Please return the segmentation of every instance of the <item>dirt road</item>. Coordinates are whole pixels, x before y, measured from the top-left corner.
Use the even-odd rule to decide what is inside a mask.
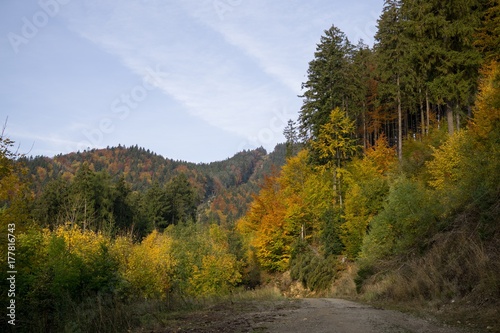
[[[159,332],[163,333],[180,332],[191,332],[236,333],[240,332],[301,333],[424,333],[463,333],[467,331],[445,326],[436,322],[414,317],[409,315],[394,311],[377,309],[369,306],[344,300],[327,298],[316,298],[287,301],[225,303],[213,307],[207,310],[185,314],[171,319],[166,326],[158,330],[150,330],[146,332]]]
[[[452,333],[465,332],[455,328],[447,327],[422,319],[413,317],[399,312],[386,310],[381,310],[368,306],[348,301],[336,299],[305,299],[301,301],[299,308],[279,317],[273,323],[267,323],[264,332],[289,333],[289,332],[304,333],[328,333],[332,332],[339,333],[441,333]]]

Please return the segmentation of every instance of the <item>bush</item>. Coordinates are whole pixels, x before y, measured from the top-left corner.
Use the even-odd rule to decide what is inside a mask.
[[[301,282],[305,288],[318,292],[328,291],[331,287],[333,282],[337,276],[338,272],[341,268],[340,264],[336,256],[330,255],[326,257],[326,258],[316,253],[306,245],[304,250],[299,253],[296,252],[292,258],[290,270],[291,278]]]
[[[432,196],[432,192],[415,182],[406,178],[402,177],[392,185],[385,207],[373,220],[370,225],[370,230],[363,243],[361,259],[372,263],[379,259],[389,256],[403,254],[410,255],[422,252],[428,244],[429,238],[439,230],[438,219],[440,208],[437,202]]]

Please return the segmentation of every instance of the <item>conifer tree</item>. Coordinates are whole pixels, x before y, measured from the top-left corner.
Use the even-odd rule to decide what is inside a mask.
[[[342,193],[340,188],[341,184],[340,180],[338,176],[346,160],[348,160],[358,152],[357,139],[353,137],[355,127],[353,122],[338,107],[330,113],[329,122],[323,125],[317,140],[312,142],[312,150],[318,157],[322,167],[332,170],[333,174],[333,192],[338,195],[340,206],[342,206]]]
[[[474,36],[475,38],[474,44],[476,47],[482,54],[486,62],[493,61],[500,61],[500,0],[489,0],[481,21],[481,25]]]
[[[349,103],[348,98],[348,89],[349,85],[348,74],[350,58],[353,48],[346,36],[339,28],[332,26],[321,38],[320,42],[317,46],[314,58],[309,64],[308,75],[308,79],[301,87],[306,90],[302,96],[303,104],[300,111],[299,120],[301,134],[306,142],[310,139],[315,139],[319,134],[321,126],[328,122],[331,111],[337,107],[347,111]]]
[[[407,64],[405,60],[407,47],[403,32],[403,19],[401,11],[402,4],[402,0],[386,0],[383,12],[378,22],[378,31],[375,37],[377,43],[375,47],[378,59],[379,72],[381,83],[381,90],[387,100],[388,107],[397,107],[397,146],[398,156],[401,161],[402,158],[402,140],[403,136],[402,123],[402,94],[403,86],[408,69]]]
[[[480,0],[461,0],[453,1],[431,0],[409,0],[404,3],[409,27],[420,29],[420,33],[426,37],[425,42],[428,45],[422,62],[429,64],[428,78],[430,94],[435,104],[445,106],[449,134],[460,127],[460,111],[472,105],[477,83],[479,65],[481,60],[480,54],[473,44],[475,31],[479,26],[482,9]]]
[[[370,109],[373,105],[372,86],[374,78],[373,74],[375,65],[374,62],[373,52],[367,45],[360,41],[353,51],[350,73],[351,91],[351,100],[349,114],[357,118],[358,120],[358,133],[363,139],[363,146],[366,150],[370,144],[368,137],[368,114]]]
[[[189,182],[187,177],[183,172],[181,174],[172,179],[166,186],[166,201],[168,209],[167,216],[167,220],[168,224],[175,224],[179,222],[184,222],[190,220],[195,222],[198,199],[197,194]]]
[[[285,128],[283,133],[285,137],[286,141],[286,158],[289,158],[295,155],[295,146],[297,145],[298,141],[298,136],[297,131],[296,124],[291,118],[288,122],[287,126]]]

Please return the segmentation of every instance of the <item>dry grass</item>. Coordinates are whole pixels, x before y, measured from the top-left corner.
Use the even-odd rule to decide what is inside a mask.
[[[334,281],[329,294],[330,297],[337,297],[342,298],[353,299],[357,298],[358,294],[356,290],[356,285],[354,280],[358,273],[358,268],[356,264],[347,264],[346,269],[340,272],[338,278]]]
[[[436,316],[449,323],[469,326],[487,330],[491,332],[500,332],[500,248],[497,240],[491,241],[486,245],[476,236],[476,232],[463,229],[437,235],[432,246],[426,254],[421,257],[385,263],[386,267],[365,281],[362,290],[362,297],[365,301],[376,302],[385,306],[396,306],[400,309],[415,311]]]

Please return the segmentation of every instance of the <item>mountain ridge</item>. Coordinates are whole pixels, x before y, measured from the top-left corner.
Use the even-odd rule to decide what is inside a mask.
[[[278,144],[272,152],[268,152],[262,147],[251,150],[243,150],[224,160],[205,163],[197,163],[175,160],[165,157],[145,148],[136,146],[125,147],[120,145],[113,147],[57,155],[53,157],[41,156],[22,158],[28,169],[35,195],[40,194],[49,182],[61,179],[68,181],[72,180],[82,165],[87,164],[90,170],[97,173],[106,173],[112,180],[117,181],[121,178],[130,186],[132,190],[142,192],[147,190],[155,183],[163,186],[180,174],[185,174],[201,199],[200,208],[203,214],[199,214],[201,220],[208,220],[220,223],[232,223],[244,214],[254,195],[258,192],[260,184],[266,175],[270,173],[273,168],[280,168],[285,162],[285,144]]]

